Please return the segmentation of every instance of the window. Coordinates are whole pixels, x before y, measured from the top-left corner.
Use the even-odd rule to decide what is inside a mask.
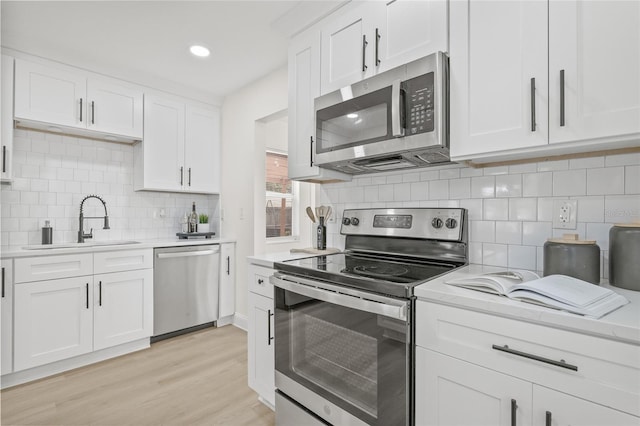
[[[296,198],[297,186],[297,182],[291,181],[288,177],[288,158],[286,154],[270,151],[266,151],[266,235],[267,239],[283,237],[293,237],[297,233],[294,225],[297,212]]]

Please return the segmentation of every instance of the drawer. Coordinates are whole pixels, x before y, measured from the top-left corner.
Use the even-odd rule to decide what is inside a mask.
[[[139,249],[137,250],[124,250],[108,252],[102,252],[94,253],[94,273],[97,274],[143,269],[149,269],[153,268],[153,249]]]
[[[14,273],[15,283],[30,282],[81,276],[89,275],[93,275],[93,255],[89,253],[85,254],[62,255],[52,256],[42,256],[27,258],[18,258],[14,260]]]
[[[536,324],[434,303],[417,301],[416,344],[420,346],[507,374],[552,388],[638,416],[640,412],[640,346]]]
[[[273,299],[274,295],[274,286],[269,282],[269,277],[276,271],[273,269],[256,265],[250,265],[249,272],[249,284],[248,289],[252,292]]]

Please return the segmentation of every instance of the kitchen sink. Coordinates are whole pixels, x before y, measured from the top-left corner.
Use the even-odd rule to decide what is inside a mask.
[[[27,250],[45,250],[65,248],[83,248],[104,246],[121,245],[139,244],[139,241],[123,240],[113,240],[109,241],[94,241],[82,243],[61,243],[57,244],[35,245],[30,245],[22,247],[22,249]]]

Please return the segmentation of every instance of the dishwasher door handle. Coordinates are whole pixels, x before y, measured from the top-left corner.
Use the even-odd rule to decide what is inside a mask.
[[[219,253],[219,249],[215,250],[210,250],[193,251],[181,252],[159,253],[157,255],[158,259],[173,258],[186,257],[197,256],[201,256],[215,254]]]

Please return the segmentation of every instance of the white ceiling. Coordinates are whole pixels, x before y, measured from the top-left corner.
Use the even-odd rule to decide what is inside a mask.
[[[336,8],[340,1],[115,1],[3,1],[1,5],[1,42],[4,47],[71,64],[97,72],[203,100],[221,101],[224,96],[286,64],[288,36]],[[187,51],[191,44],[202,44],[212,51],[210,58],[196,58]]]

